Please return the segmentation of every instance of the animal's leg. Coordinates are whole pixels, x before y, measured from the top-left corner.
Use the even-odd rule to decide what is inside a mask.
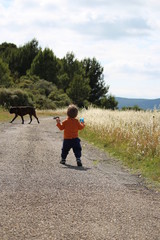
[[[29,125],[32,121],[32,115],[29,114],[30,118],[30,120]]]
[[[18,115],[16,113],[15,116],[10,123],[11,123],[16,119]]]
[[[22,124],[24,124],[24,120],[23,116],[21,116],[22,122]]]
[[[38,117],[37,118],[36,113],[32,115],[37,119],[38,124],[39,122],[40,124]]]

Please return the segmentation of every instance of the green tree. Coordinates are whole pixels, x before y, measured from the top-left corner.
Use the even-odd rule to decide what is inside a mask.
[[[15,44],[11,43],[3,42],[5,43],[0,44],[0,56],[4,62],[8,63],[9,64],[12,52],[14,52],[17,48],[17,46]]]
[[[70,80],[72,80],[74,76],[75,72],[77,72],[78,68],[79,70],[78,62],[75,58],[75,56],[73,52],[69,53],[69,51],[64,58],[62,60],[63,72],[67,74]]]
[[[28,69],[30,69],[32,61],[38,53],[39,51],[38,45],[38,41],[35,39],[33,39],[33,40],[18,48],[17,47],[15,44],[9,43],[2,43],[0,46],[0,56],[2,57],[3,61],[7,62],[11,71],[11,72],[14,76],[16,75],[20,76],[25,75]]]
[[[89,102],[90,102],[98,106],[102,105],[101,104],[101,99],[103,96],[104,98],[107,93],[109,89],[109,86],[106,86],[104,81],[103,68],[100,64],[95,58],[91,59],[89,58],[85,58],[82,62],[83,67],[85,71],[85,77],[89,79],[89,83],[91,90],[89,98]]]
[[[75,57],[74,53],[72,52],[68,52],[65,57],[61,60],[61,67],[59,71],[58,82],[58,86],[62,87],[64,90],[66,92],[69,85],[72,81],[74,77],[76,74],[80,75],[84,75],[84,71],[82,67],[82,65]]]
[[[88,100],[91,89],[90,88],[88,79],[84,78],[80,75],[75,75],[73,80],[70,84],[69,88],[67,89],[67,93],[70,98],[72,99],[72,101],[80,107],[84,106],[85,101]]]
[[[36,57],[34,59],[31,66],[30,73],[32,75],[36,75],[40,77],[42,79],[44,79],[50,82],[57,84],[57,59],[52,50],[45,48],[44,51],[40,50]]]
[[[12,79],[10,75],[10,71],[8,67],[8,64],[3,62],[1,58],[0,59],[0,85],[2,88],[2,86],[4,87],[8,87],[12,85]]]
[[[116,101],[114,96],[110,95],[109,96],[105,96],[101,98],[100,103],[101,101],[101,106],[102,108],[115,110],[117,108],[118,102]]]
[[[17,59],[18,63],[17,69],[16,69],[18,72],[20,76],[25,75],[27,71],[28,70],[29,70],[33,61],[35,57],[38,53],[39,52],[38,41],[35,39],[33,39],[33,40],[27,43],[23,46],[19,48]]]
[[[59,75],[57,77],[57,85],[59,88],[64,90],[65,92],[68,87],[70,82],[70,81],[69,77],[67,73],[63,73],[65,74]]]
[[[16,45],[11,43],[7,43],[5,42],[0,45],[0,57],[1,57],[3,61],[7,63],[12,74],[16,74],[15,73],[17,70],[18,64],[19,66],[18,61],[18,49]]]

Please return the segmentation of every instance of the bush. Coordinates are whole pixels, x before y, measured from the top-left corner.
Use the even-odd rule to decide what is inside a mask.
[[[42,80],[42,79],[38,81],[34,86],[34,88],[40,92],[40,94],[47,96],[53,91],[57,90],[57,87],[52,83],[45,80]]]
[[[57,108],[56,104],[51,100],[45,97],[46,96],[39,95],[37,97],[36,95],[35,102],[36,108],[41,109],[53,109],[53,110]]]
[[[22,82],[21,82],[18,84],[19,88],[24,89],[32,89],[33,88],[32,84],[33,84],[31,80],[25,79],[27,80],[25,80]]]
[[[71,102],[71,101],[67,94],[65,93],[63,93],[52,91],[48,97],[55,103],[57,107],[63,107],[68,106]]]
[[[6,108],[9,108],[11,106],[21,106],[28,105],[33,106],[33,102],[32,101],[31,96],[30,96],[25,92],[19,89],[13,89],[15,90],[10,89],[0,88],[0,105]]]
[[[134,107],[128,106],[130,107],[124,107],[126,106],[122,107],[122,111],[129,111],[127,110],[140,111],[144,109],[142,109],[137,105],[132,106]]]

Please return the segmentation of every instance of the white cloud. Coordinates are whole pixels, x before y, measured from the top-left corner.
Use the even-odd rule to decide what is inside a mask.
[[[104,69],[106,83],[110,85],[110,90],[113,95],[128,97],[144,97],[155,98],[160,97],[160,83],[159,79],[160,75],[160,49],[159,45],[160,35],[160,2],[157,0],[114,0],[116,1],[108,0],[53,0],[0,0],[0,33],[1,31],[0,43],[5,41],[14,43],[18,45],[22,45],[36,37],[39,42],[40,46],[52,48],[57,57],[62,57],[69,51],[73,51],[78,59],[82,59],[85,57],[95,57],[100,62]]]

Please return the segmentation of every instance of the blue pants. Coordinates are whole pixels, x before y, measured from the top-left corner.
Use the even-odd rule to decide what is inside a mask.
[[[71,148],[73,149],[74,154],[77,160],[78,157],[80,160],[81,156],[81,152],[82,148],[81,147],[80,140],[79,138],[75,138],[73,139],[64,139],[63,142],[62,151],[61,155],[62,159],[66,159],[67,156]]]

